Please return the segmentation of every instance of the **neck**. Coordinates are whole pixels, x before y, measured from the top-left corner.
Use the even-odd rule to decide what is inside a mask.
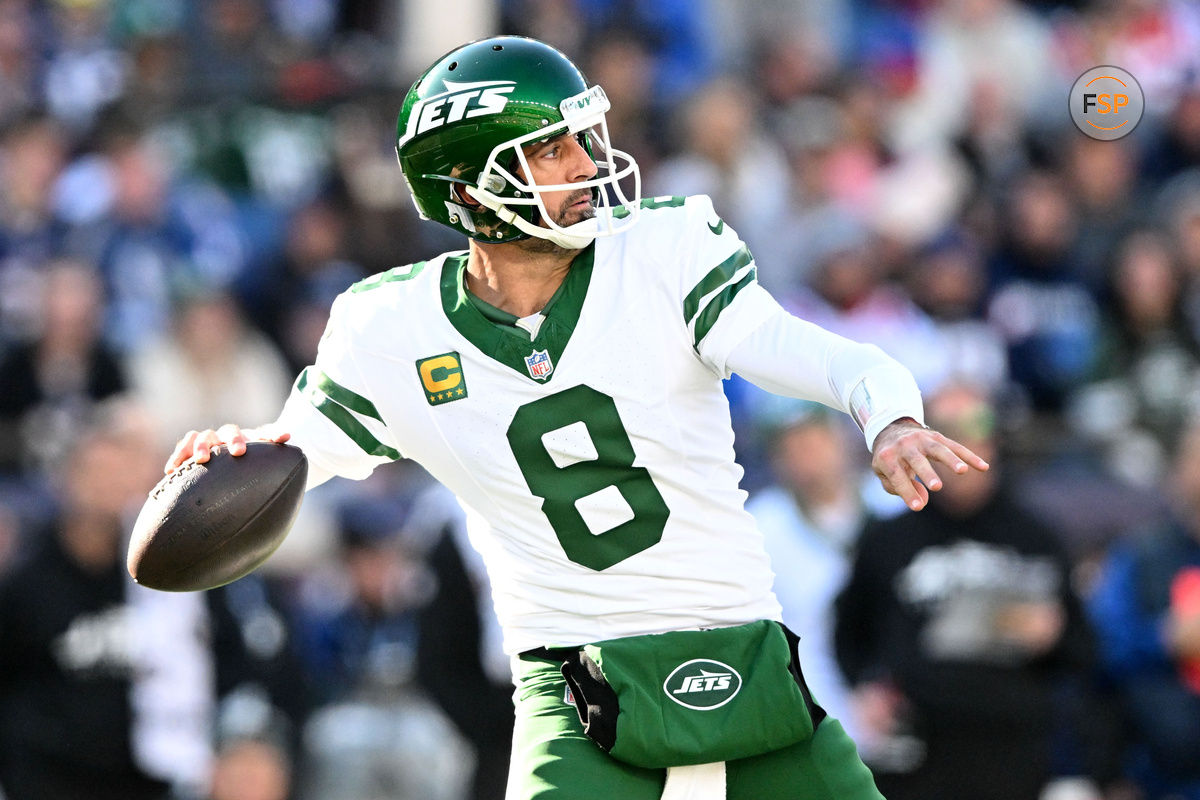
[[[562,284],[578,251],[552,246],[548,249],[541,240],[531,243],[528,239],[516,242],[497,244],[481,244],[472,240],[466,274],[467,288],[478,298],[502,310],[520,317],[528,316],[542,310]]]

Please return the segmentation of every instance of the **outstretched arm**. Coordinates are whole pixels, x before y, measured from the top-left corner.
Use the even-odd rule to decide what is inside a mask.
[[[910,372],[876,346],[854,342],[796,317],[780,308],[729,352],[725,366],[766,390],[787,396],[816,401],[848,413],[859,426],[872,453],[872,467],[887,492],[900,496],[910,508],[918,511],[927,505],[930,490],[937,491],[943,485],[932,465],[942,463],[958,474],[989,468],[985,461],[964,445],[924,426],[920,394]]]

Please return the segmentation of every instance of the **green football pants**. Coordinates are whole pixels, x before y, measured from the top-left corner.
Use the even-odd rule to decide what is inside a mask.
[[[519,660],[515,697],[516,723],[506,800],[594,800],[613,797],[622,800],[660,800],[667,771],[635,767],[612,758],[585,735],[574,706],[566,701],[566,685],[557,663],[525,656]],[[867,767],[862,762],[851,739],[836,720],[826,716],[811,739],[779,750],[726,763],[727,800],[883,800]]]

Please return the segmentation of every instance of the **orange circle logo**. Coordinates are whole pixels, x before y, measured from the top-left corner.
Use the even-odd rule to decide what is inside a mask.
[[[1119,67],[1104,65],[1087,70],[1076,81],[1072,87],[1069,98],[1069,111],[1074,124],[1085,134],[1098,140],[1111,141],[1127,136],[1139,123],[1144,112],[1145,102],[1141,87],[1132,75]]]

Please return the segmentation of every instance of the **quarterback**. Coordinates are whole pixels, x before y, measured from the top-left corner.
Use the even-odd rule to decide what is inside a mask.
[[[746,513],[722,380],[735,372],[771,391],[824,403],[849,413],[860,427],[882,485],[919,511],[946,476],[988,466],[967,448],[924,426],[920,396],[910,374],[876,347],[850,342],[786,313],[759,284],[751,252],[704,196],[641,198],[637,163],[610,144],[605,118],[609,100],[564,55],[537,40],[500,37],[467,44],[443,56],[418,79],[405,98],[396,129],[399,164],[421,215],[466,235],[469,249],[388,270],[352,286],[335,301],[315,364],[302,371],[277,422],[255,432],[232,425],[185,435],[167,465],[168,471],[223,444],[238,455],[250,439],[289,440],[310,458],[309,487],[334,476],[362,479],[381,463],[411,457],[457,494],[468,516],[472,540],[485,559],[514,672],[517,719],[508,789],[509,800],[705,798],[839,800],[881,797],[848,736],[809,693],[771,588],[772,570],[753,518]]]

